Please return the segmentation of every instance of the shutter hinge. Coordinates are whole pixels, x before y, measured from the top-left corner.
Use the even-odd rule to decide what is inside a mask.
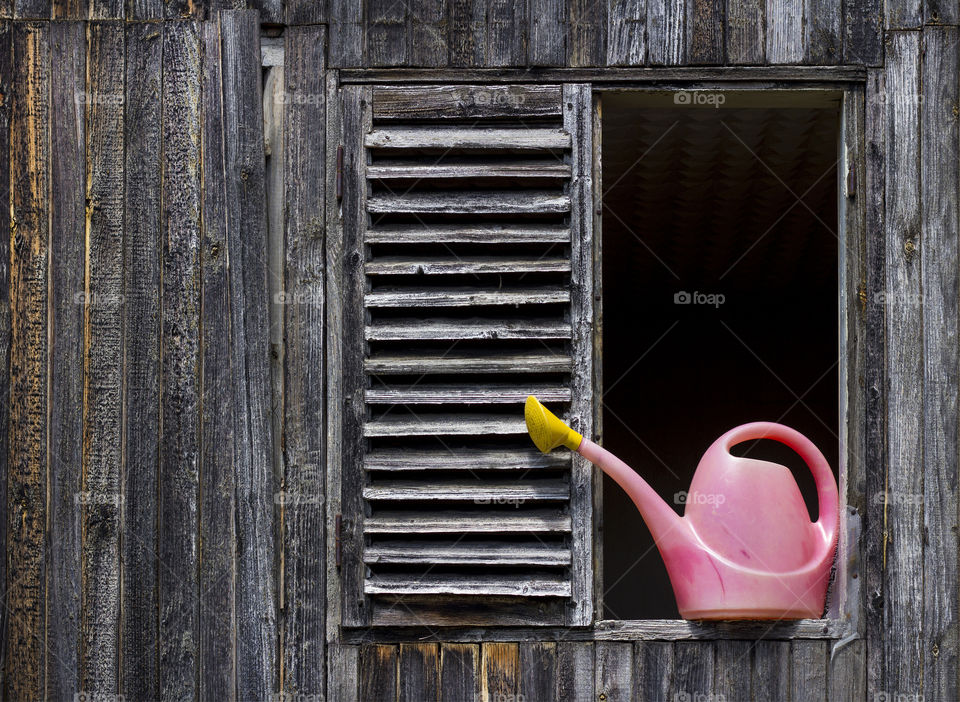
[[[342,565],[342,514],[338,513],[335,517],[335,563],[338,568]]]
[[[342,200],[343,190],[343,144],[337,146],[336,163],[336,170],[335,189],[337,202],[338,201]]]

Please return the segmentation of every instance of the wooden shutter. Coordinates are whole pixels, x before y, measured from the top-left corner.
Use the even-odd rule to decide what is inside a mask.
[[[343,335],[339,337],[343,398],[341,451],[341,574],[344,624],[588,624],[592,617],[592,491],[590,466],[566,450],[540,455],[526,434],[522,402],[533,393],[585,435],[592,434],[592,278],[591,97],[589,85],[539,86],[346,87],[343,91],[342,248],[339,252]]]

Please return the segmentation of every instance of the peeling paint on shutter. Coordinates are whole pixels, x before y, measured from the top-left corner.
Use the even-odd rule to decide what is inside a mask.
[[[344,121],[363,134],[347,134],[347,198],[344,203],[344,228],[355,227],[355,236],[345,236],[344,260],[353,262],[353,284],[346,286],[344,355],[363,355],[345,376],[346,394],[362,405],[352,412],[359,426],[344,432],[344,504],[354,504],[353,555],[344,578],[346,624],[543,624],[586,623],[592,613],[591,471],[567,451],[541,456],[526,435],[522,402],[533,393],[574,425],[589,431],[591,401],[590,308],[592,288],[590,250],[590,93],[582,86],[406,86],[347,89],[356,119]]]

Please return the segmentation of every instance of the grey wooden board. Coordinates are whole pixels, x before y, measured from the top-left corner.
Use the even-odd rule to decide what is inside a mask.
[[[532,642],[519,644],[519,666],[518,697],[522,695],[523,699],[536,700],[545,700],[552,699],[556,689],[557,665],[557,655],[556,644],[551,642]]]
[[[791,645],[791,699],[800,702],[826,702],[828,692],[827,677],[827,669],[828,647],[825,642],[817,641],[794,641]]]
[[[444,643],[440,645],[440,681],[439,698],[440,702],[470,702],[478,697],[479,691],[479,646],[475,644]]]
[[[614,0],[610,5],[607,27],[607,51],[606,64],[612,66],[632,66],[643,65],[646,59],[646,38],[647,0]]]
[[[672,677],[674,666],[674,644],[669,642],[638,642],[635,644],[634,695],[635,699],[652,700],[667,700],[672,699],[671,694]]]
[[[647,63],[652,66],[682,65],[685,61],[685,3],[681,0],[647,0]]]
[[[804,0],[770,0],[767,4],[765,13],[766,25],[766,61],[771,64],[781,64],[800,63],[804,57]]]
[[[732,64],[758,65],[764,63],[765,53],[765,2],[761,0],[728,0],[726,11],[726,45],[727,61]]]
[[[633,676],[634,672],[634,651],[632,643],[610,642],[599,642],[594,645],[595,649],[595,695],[602,695],[611,702],[629,702],[632,698],[634,690]]]
[[[556,699],[569,700],[573,702],[589,702],[595,699],[593,692],[594,682],[594,653],[592,643],[565,642],[557,644],[557,662]]]

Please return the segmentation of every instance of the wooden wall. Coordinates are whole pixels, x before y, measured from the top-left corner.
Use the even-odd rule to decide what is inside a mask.
[[[145,699],[176,697],[265,699],[278,690],[337,699],[470,699],[481,690],[491,699],[630,699],[757,699],[876,699],[880,692],[958,700],[958,203],[958,7],[956,2],[783,0],[444,1],[256,2],[261,12],[216,13],[219,3],[136,0],[0,0],[0,193],[10,200],[0,211],[0,298],[0,354],[10,372],[0,374],[1,538],[5,541],[2,690],[7,699],[69,698],[78,690]],[[862,526],[863,638],[836,645],[829,640],[381,642],[340,645],[334,635],[327,651],[322,490],[322,424],[324,167],[325,61],[332,67],[494,67],[764,64],[851,64],[868,66],[861,123],[867,166],[856,178],[866,235],[858,242],[864,263],[845,292],[866,334],[849,340],[860,355],[862,401],[851,410],[863,467],[849,476]],[[283,101],[281,141],[264,156],[258,22],[287,25],[282,93],[302,92],[311,99]],[[268,168],[280,169],[285,203],[280,266],[268,253],[265,193]],[[284,299],[309,303],[282,306],[283,348],[271,347],[270,292],[279,272]]]

